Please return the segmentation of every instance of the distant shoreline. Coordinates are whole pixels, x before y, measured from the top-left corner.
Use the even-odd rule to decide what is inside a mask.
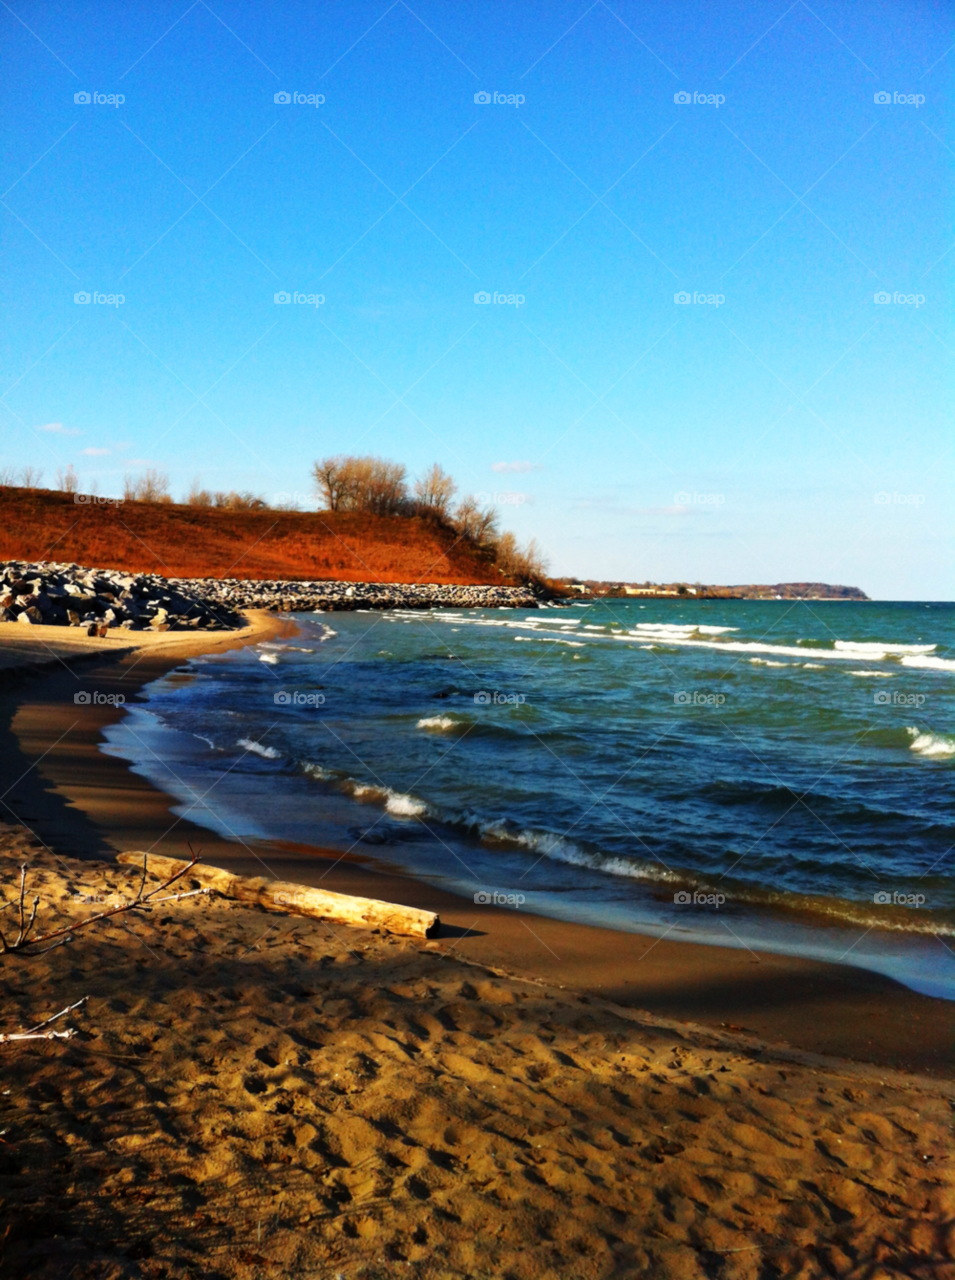
[[[860,588],[822,583],[780,583],[772,585],[753,584],[732,586],[680,583],[657,584],[568,579],[554,580],[570,596],[581,599],[653,599],[699,600],[730,599],[767,601],[780,600],[788,601],[797,600],[872,602]]]

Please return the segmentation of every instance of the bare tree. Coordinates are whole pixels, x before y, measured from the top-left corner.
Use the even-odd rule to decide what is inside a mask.
[[[548,568],[547,559],[536,539],[532,538],[527,545],[523,552],[525,574],[529,580],[543,581],[547,575]]]
[[[266,510],[268,505],[265,499],[248,491],[241,492],[229,491],[227,492],[216,492],[213,496],[213,503],[215,507],[233,510]]]
[[[169,476],[155,468],[148,468],[137,480],[129,475],[124,476],[124,497],[126,501],[157,502],[168,503],[172,501],[169,491]]]
[[[78,490],[79,485],[78,480],[78,476],[74,466],[70,463],[65,469],[60,466],[57,470],[57,488],[61,491],[70,494],[75,494]]]
[[[190,490],[185,500],[186,504],[190,506],[201,506],[206,507],[212,505],[213,498],[211,493],[201,487],[201,479],[197,476],[192,483]]]
[[[424,475],[415,482],[414,491],[417,503],[422,513],[443,520],[448,520],[451,502],[458,487],[451,476],[443,470],[436,462]]]
[[[13,466],[5,465],[0,468],[0,486],[7,487],[11,487],[16,486],[18,478],[18,472]]]
[[[460,502],[454,514],[452,523],[461,535],[478,546],[492,545],[498,536],[497,525],[497,516],[492,508],[481,509],[474,497],[469,495]]]
[[[362,464],[361,470],[363,483],[360,488],[363,509],[379,515],[395,515],[407,511],[408,499],[406,484],[406,468],[401,464],[373,458],[356,460]]]
[[[315,462],[312,473],[320,494],[328,509],[334,511],[351,511],[385,515],[400,514],[408,510],[408,497],[406,483],[406,470],[403,465],[372,457],[338,456]]]
[[[532,539],[525,549],[520,547],[514,534],[508,531],[498,537],[495,546],[495,556],[497,565],[502,573],[528,583],[542,580],[546,574],[546,563],[536,540]]]
[[[493,561],[504,575],[529,582],[542,580],[546,573],[546,565],[540,549],[534,540],[522,549],[513,533],[499,533],[497,512],[492,506],[482,507],[474,496],[465,496],[453,510],[451,503],[457,489],[456,481],[436,463],[414,483],[414,502],[409,501],[404,465],[371,456],[338,455],[317,461],[313,466],[312,475],[325,507],[331,511],[371,513],[380,515],[419,514],[449,524],[459,535]]]
[[[41,482],[43,475],[43,469],[29,465],[21,468],[20,481],[22,486],[28,488],[35,489],[40,487]]]
[[[169,501],[169,476],[155,468],[150,467],[144,472],[137,486],[137,497],[139,501],[154,502]]]
[[[346,458],[336,456],[317,461],[313,465],[312,474],[320,497],[328,510],[335,511],[342,509],[342,503],[347,493],[349,481],[345,471]]]

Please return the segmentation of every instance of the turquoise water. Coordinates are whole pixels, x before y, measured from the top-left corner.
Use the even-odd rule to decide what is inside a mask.
[[[823,957],[888,972],[917,989],[955,997],[955,605],[718,601],[614,602],[550,609],[300,614],[298,638],[194,662],[150,687],[147,700],[109,733],[109,747],[176,796],[189,818],[241,839],[281,838],[351,850],[468,896],[500,894],[518,910],[680,938]]]

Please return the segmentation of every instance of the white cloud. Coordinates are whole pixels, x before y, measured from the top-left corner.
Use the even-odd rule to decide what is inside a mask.
[[[536,464],[526,461],[503,462],[494,462],[491,467],[492,471],[500,473],[520,473],[529,472],[538,469]]]
[[[57,434],[67,436],[76,436],[82,433],[77,428],[67,428],[61,423],[49,423],[37,427],[36,430],[48,433]]]
[[[94,448],[87,448],[82,451],[85,456],[93,457],[106,456],[110,454],[111,450],[107,448]]]

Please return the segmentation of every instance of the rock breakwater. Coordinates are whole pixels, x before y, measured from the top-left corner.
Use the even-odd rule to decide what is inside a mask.
[[[151,631],[233,629],[242,625],[241,610],[254,608],[276,612],[445,607],[537,607],[538,597],[527,587],[357,583],[334,581],[260,581],[237,579],[180,579],[82,567],[73,563],[0,561],[0,620],[28,625],[58,625],[84,628],[88,634],[103,634],[114,628]]]
[[[535,608],[539,603],[539,596],[529,587],[465,585],[368,583],[337,581],[261,581],[234,579],[170,579],[170,586],[230,609],[256,608],[282,612],[299,611],[451,607],[462,608]]]

